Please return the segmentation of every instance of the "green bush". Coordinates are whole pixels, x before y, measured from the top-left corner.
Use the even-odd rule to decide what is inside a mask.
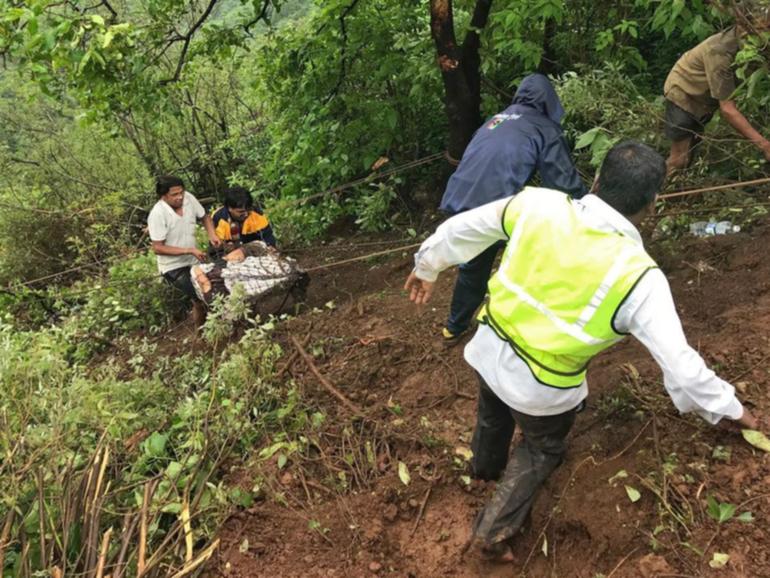
[[[206,355],[185,354],[161,359],[144,342],[135,346],[147,354],[138,375],[122,364],[106,363],[88,370],[70,363],[68,338],[62,331],[25,332],[0,323],[0,449],[4,457],[0,465],[0,521],[12,515],[11,540],[0,575],[28,575],[67,563],[69,573],[93,570],[84,556],[90,526],[100,538],[109,526],[119,533],[125,520],[138,517],[147,484],[156,484],[149,508],[148,551],[175,565],[184,560],[184,534],[173,534],[189,513],[196,543],[212,536],[223,516],[234,505],[244,505],[252,499],[249,492],[229,490],[222,480],[223,460],[234,451],[243,460],[275,434],[285,435],[309,423],[309,413],[302,408],[292,391],[272,381],[274,363],[282,351],[263,331],[250,330],[215,363]],[[87,488],[82,500],[72,491]],[[134,575],[133,560],[126,574]],[[160,547],[166,537],[171,540],[166,547]],[[110,558],[114,560],[118,551],[110,550]],[[131,538],[134,552],[137,533]]]
[[[61,330],[71,344],[73,360],[84,361],[92,354],[105,348],[119,335],[139,331],[155,334],[164,329],[174,314],[184,310],[185,300],[158,275],[155,256],[150,253],[120,260],[110,267],[106,276],[81,281],[59,292],[59,303],[65,319],[61,326]]]

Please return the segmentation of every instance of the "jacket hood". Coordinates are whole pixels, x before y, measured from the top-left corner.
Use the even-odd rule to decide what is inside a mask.
[[[526,106],[535,109],[555,123],[559,124],[565,113],[557,94],[547,77],[541,74],[532,74],[525,77],[522,81],[513,99],[512,104]]]

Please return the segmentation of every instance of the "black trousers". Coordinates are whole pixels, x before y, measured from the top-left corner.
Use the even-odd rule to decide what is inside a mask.
[[[191,300],[198,300],[191,278],[191,266],[187,266],[168,271],[162,274],[163,278],[172,286],[186,296]]]
[[[452,298],[449,317],[447,323],[447,329],[456,335],[468,329],[474,315],[483,301],[487,292],[487,288],[496,257],[505,246],[505,242],[501,241],[492,245],[470,261],[459,266],[459,270]]]
[[[476,427],[472,441],[472,465],[474,477],[486,480],[495,480],[499,478],[494,495],[477,517],[473,529],[474,537],[487,545],[493,544],[510,538],[522,527],[532,507],[537,491],[553,470],[561,464],[566,451],[566,438],[575,420],[576,408],[562,414],[550,416],[531,416],[516,411],[499,399],[479,375],[480,387]],[[510,443],[516,426],[520,428],[524,441],[514,450],[510,463],[508,459]]]

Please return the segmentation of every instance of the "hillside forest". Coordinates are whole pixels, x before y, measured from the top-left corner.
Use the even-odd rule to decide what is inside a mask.
[[[479,125],[508,106],[522,78],[537,71],[550,77],[566,112],[561,126],[586,187],[612,145],[633,138],[665,154],[663,83],[680,55],[714,33],[736,24],[735,3],[698,0],[53,0],[0,0],[0,573],[3,577],[318,576],[770,576],[770,461],[736,435],[678,414],[665,395],[659,371],[643,349],[629,340],[595,361],[588,406],[572,432],[569,458],[546,484],[512,566],[500,567],[459,555],[476,511],[491,490],[470,480],[468,463],[478,385],[459,348],[444,350],[437,341],[452,292],[452,272],[440,281],[435,304],[417,309],[402,290],[417,247],[445,217],[437,210],[445,185]],[[662,201],[641,229],[646,245],[668,277],[690,342],[718,373],[735,384],[759,415],[768,410],[770,287],[768,167],[761,153],[717,115],[709,123],[693,163],[667,180],[664,193],[717,188]],[[306,295],[256,307],[237,291],[212,303],[200,330],[189,320],[186,301],[160,278],[146,229],[158,175],[177,175],[209,212],[218,208],[228,187],[245,187],[268,216],[282,251],[310,274]],[[770,135],[768,35],[748,34],[735,59],[736,104],[761,134]],[[739,224],[741,233],[703,240],[690,234],[691,223],[711,220]]]

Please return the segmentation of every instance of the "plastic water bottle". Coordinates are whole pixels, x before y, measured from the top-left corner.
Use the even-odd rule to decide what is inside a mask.
[[[700,237],[703,237],[736,233],[740,231],[740,226],[734,225],[729,221],[712,222],[699,221],[690,224],[690,234]]]

